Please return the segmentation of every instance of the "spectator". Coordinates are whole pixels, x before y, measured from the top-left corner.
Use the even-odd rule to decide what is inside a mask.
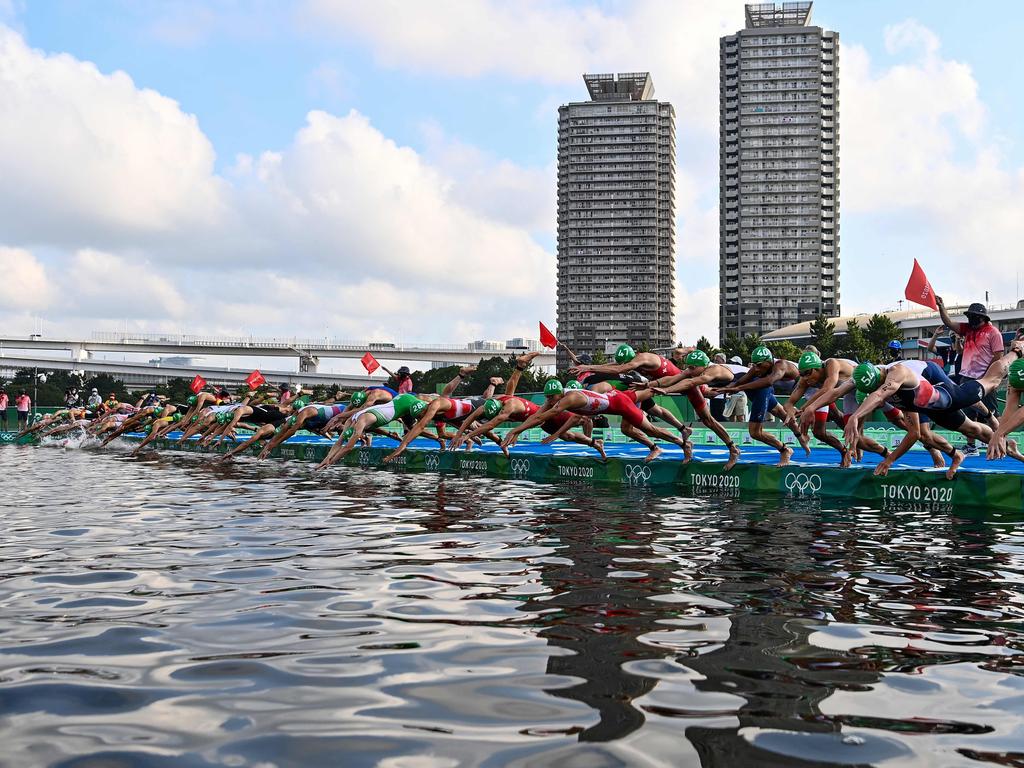
[[[0,431],[7,431],[8,423],[7,411],[9,406],[9,399],[5,390],[0,389]]]
[[[103,400],[99,393],[97,388],[93,387],[91,391],[87,401],[88,408],[95,408],[102,404]]]
[[[1001,334],[991,323],[985,306],[980,303],[974,303],[969,306],[966,312],[967,323],[955,323],[947,311],[941,297],[936,295],[935,299],[943,322],[963,337],[963,347],[962,362],[959,378],[977,380],[983,378],[988,368],[994,360],[1004,352],[1004,342]],[[997,415],[996,394],[994,390],[981,401],[993,415]],[[968,455],[977,455],[978,451],[973,439],[969,437],[964,453]]]
[[[21,390],[15,400],[15,406],[16,408],[19,431],[28,427],[29,412],[31,408],[32,404],[31,398],[27,394],[26,390]]]
[[[401,366],[396,372],[395,376],[397,383],[396,390],[401,394],[409,393],[413,391],[413,383],[410,370],[407,366]]]
[[[278,399],[280,405],[284,405],[294,398],[294,394],[292,393],[290,384],[286,383],[282,383],[279,387],[279,392]]]
[[[715,420],[721,422],[726,420],[725,414],[726,398],[724,394],[716,394],[710,401],[710,410],[712,415]],[[713,358],[713,362],[717,364],[727,364],[727,357],[722,353],[716,353]]]
[[[743,391],[731,393],[725,403],[724,412],[724,417],[732,421],[740,422],[747,421],[747,394]],[[738,356],[734,356],[728,360],[732,365],[742,366],[744,361]]]
[[[959,375],[962,364],[963,343],[959,335],[940,324],[935,330],[927,346],[927,351],[939,356],[947,373],[951,375]],[[937,339],[944,331],[950,334],[950,344],[937,349]]]

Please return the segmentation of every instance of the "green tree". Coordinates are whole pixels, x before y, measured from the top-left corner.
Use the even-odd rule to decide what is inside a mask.
[[[834,356],[837,348],[837,344],[835,334],[835,326],[823,315],[819,315],[810,325],[809,331],[812,338],[812,344],[818,348],[821,358],[823,359]]]
[[[701,336],[696,343],[696,348],[706,353],[710,358],[719,351],[714,346],[705,336]]]
[[[802,351],[797,346],[790,341],[786,340],[781,341],[767,342],[766,345],[772,352],[775,357],[779,359],[785,359],[797,361]]]
[[[869,320],[864,332],[865,337],[872,351],[872,358],[875,362],[888,359],[888,343],[894,340],[903,341],[903,334],[899,327],[887,315],[873,314]]]
[[[848,321],[845,336],[837,340],[837,354],[856,361],[864,361],[873,359],[873,351],[865,336],[864,332],[855,319]]]
[[[597,350],[592,356],[592,363],[596,365],[606,364],[609,360],[607,354],[602,350]]]
[[[734,332],[729,332],[724,339],[721,346],[721,351],[728,358],[737,355],[742,356],[744,349],[744,342],[742,338]]]

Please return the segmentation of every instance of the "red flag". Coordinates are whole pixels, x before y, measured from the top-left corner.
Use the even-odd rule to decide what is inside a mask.
[[[539,335],[541,344],[546,348],[557,348],[558,342],[553,333],[541,322],[539,324]]]
[[[192,381],[189,388],[194,394],[198,394],[206,385],[207,383],[201,376],[197,374]]]
[[[367,352],[361,359],[361,362],[368,374],[371,374],[379,368],[380,366],[379,362],[373,357],[371,353]]]
[[[267,381],[258,369],[250,373],[245,382],[250,389],[254,389]]]
[[[914,259],[914,267],[906,288],[905,293],[906,298],[910,301],[930,308],[934,310],[938,310],[934,292],[928,280],[916,259]]]

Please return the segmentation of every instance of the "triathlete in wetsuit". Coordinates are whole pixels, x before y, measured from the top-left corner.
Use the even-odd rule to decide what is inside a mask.
[[[1002,458],[1008,455],[1024,462],[1024,456],[1018,448],[1017,441],[1007,438],[1010,434],[1024,426],[1024,360],[1016,360],[1010,364],[1008,371],[1008,383],[1006,401],[1006,405],[998,428],[989,442],[987,456],[989,460]]]
[[[504,395],[486,401],[478,418],[489,419],[473,431],[465,435],[465,439],[470,440],[480,434],[485,434],[503,424],[510,422],[522,423],[537,413],[542,407],[529,400],[513,395]],[[549,436],[545,441],[552,439],[563,439],[593,448],[605,459],[602,440],[593,438],[586,434],[568,431],[579,423],[585,425],[585,430],[591,422],[588,418],[566,412],[540,425]],[[545,383],[544,394],[548,402],[561,396],[565,389],[559,380],[552,378]],[[501,443],[503,453],[508,457],[508,445]]]
[[[729,450],[729,459],[724,466],[724,470],[730,470],[739,459],[740,451],[727,431],[712,415],[705,395],[708,389],[732,384],[739,374],[730,365],[713,363],[706,353],[700,350],[693,350],[687,354],[684,360],[684,369],[678,373],[650,381],[646,386],[658,394],[685,393],[700,421],[708,428],[713,430]]]
[[[846,440],[854,445],[859,438],[859,422],[883,401],[893,399],[910,413],[908,434],[890,457],[886,457],[876,474],[885,474],[894,461],[908,451],[920,437],[920,415],[935,423],[987,443],[994,434],[989,426],[971,421],[961,409],[977,404],[990,392],[995,390],[1006,375],[1011,363],[1024,355],[1024,343],[1015,342],[1008,353],[993,362],[980,380],[965,379],[959,384],[953,382],[938,365],[928,360],[918,372],[903,362],[882,368],[866,362],[858,365],[852,376],[858,390],[869,393],[847,425]],[[940,437],[932,433],[931,437],[954,460],[946,475],[951,480],[963,459],[962,455]]]
[[[763,345],[754,349],[751,354],[751,364],[748,370],[729,386],[717,390],[722,393],[746,392],[750,402],[750,411],[748,432],[752,438],[773,447],[780,452],[780,460],[777,466],[788,465],[794,451],[765,430],[763,424],[769,412],[785,421],[785,410],[775,397],[774,386],[778,381],[789,380],[795,382],[799,380],[799,369],[795,362],[784,359],[776,360],[769,349]],[[809,438],[791,423],[786,424],[793,432],[808,457],[810,456]]]
[[[650,452],[644,461],[651,461],[663,451],[650,437],[673,443],[686,450],[687,446],[686,440],[652,424],[636,404],[635,394],[615,390],[605,393],[574,389],[566,391],[559,397],[549,399],[539,410],[506,436],[504,444],[508,446],[519,433],[553,419],[559,419],[565,411],[591,418],[600,414],[621,416],[620,430],[628,437],[648,447]]]
[[[621,344],[616,351],[614,364],[589,364],[577,365],[569,369],[570,374],[576,375],[585,388],[597,392],[607,392],[612,390],[627,391],[632,387],[643,384],[648,379],[677,375],[681,372],[674,362],[655,353],[649,352],[637,353],[631,345]],[[640,408],[651,418],[661,419],[676,428],[685,439],[693,431],[684,424],[669,410],[657,404],[653,398],[643,398]]]
[[[408,425],[408,419],[418,419],[427,408],[427,403],[412,394],[401,394],[388,402],[372,406],[361,411],[352,420],[352,426],[346,430],[317,467],[318,471],[335,463],[354,448],[364,432],[381,428],[394,421],[401,420]]]

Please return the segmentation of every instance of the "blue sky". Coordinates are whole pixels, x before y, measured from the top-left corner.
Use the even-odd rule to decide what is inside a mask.
[[[72,157],[95,138],[97,156],[76,183],[101,195],[112,177],[126,182],[104,205],[86,210],[28,150],[0,144],[25,180],[47,176],[49,229],[36,231],[14,210],[0,242],[39,295],[7,319],[15,323],[46,321],[100,329],[130,323],[143,329],[409,337],[442,341],[532,333],[537,318],[553,319],[553,177],[557,104],[585,97],[580,72],[651,69],[659,96],[674,101],[679,119],[679,331],[682,339],[715,333],[717,274],[716,37],[742,25],[742,4],[677,2],[365,3],[325,0],[300,3],[9,1],[0,3],[0,20],[36,52],[18,54],[39,71],[39,108],[25,95],[25,120],[62,115],[44,134],[50,147],[78,129],[72,116],[110,102]],[[989,1],[981,14],[970,4],[941,1],[819,0],[813,21],[840,32],[843,48],[840,68],[842,292],[845,311],[871,311],[896,306],[911,257],[921,258],[940,292],[968,299],[989,288],[993,302],[1015,301],[1022,151],[1015,129],[1023,111],[1014,86],[1024,73],[1015,46],[1015,5]],[[97,286],[89,301],[70,296],[61,275],[94,275],[97,263],[129,274],[141,264],[161,272],[156,298],[137,313]],[[151,201],[152,226],[100,220],[149,178],[156,187],[182,185]],[[98,67],[104,97],[74,104],[77,72],[60,74],[56,54]],[[149,109],[143,88],[177,101],[170,143],[158,116],[117,121]],[[347,160],[374,155],[409,185],[397,198],[377,174]],[[409,235],[380,245],[358,226],[373,213],[377,228],[405,224]],[[523,284],[489,296],[509,260],[520,269]],[[127,94],[109,79],[118,69],[130,75],[135,90]],[[365,197],[374,208],[347,221],[336,212],[358,207]],[[481,264],[463,230],[495,256]],[[151,173],[135,153],[159,153]],[[260,306],[269,285],[280,312]],[[308,297],[325,299],[321,324]],[[338,119],[310,125],[311,110]],[[339,207],[310,212],[326,198]],[[447,206],[458,211],[451,222],[440,220]],[[127,142],[130,158],[110,159]],[[412,321],[416,311],[430,315],[427,324]],[[302,215],[288,220],[289,200]],[[213,167],[204,168],[207,143]]]

